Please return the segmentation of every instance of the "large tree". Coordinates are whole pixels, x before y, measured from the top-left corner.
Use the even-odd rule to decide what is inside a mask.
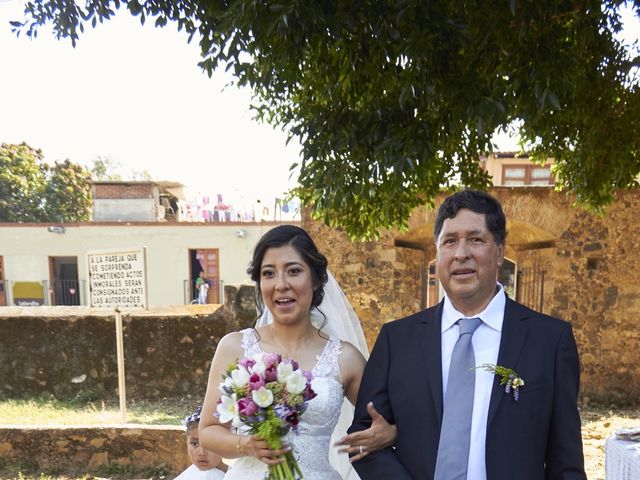
[[[43,211],[43,217],[44,221],[65,222],[88,221],[92,219],[92,200],[91,175],[86,168],[67,159],[61,162],[57,162],[47,169],[47,180],[44,195],[45,201]]]
[[[43,162],[43,155],[41,151],[23,143],[19,145],[3,143],[0,147],[0,222],[72,222],[90,220],[92,205],[90,173],[83,167],[69,161],[57,162],[52,166]]]
[[[493,133],[517,124],[524,146],[536,159],[556,158],[554,173],[558,187],[574,194],[578,202],[598,210],[612,200],[615,190],[632,186],[639,172],[640,106],[637,70],[638,58],[615,37],[621,29],[619,10],[624,0],[375,0],[310,1],[290,0],[123,0],[87,0],[84,6],[74,0],[32,0],[26,4],[26,18],[13,26],[33,37],[41,25],[51,22],[57,37],[69,37],[75,43],[85,26],[109,19],[122,5],[143,21],[152,16],[157,27],[173,22],[200,41],[203,68],[211,75],[220,64],[233,71],[239,84],[252,87],[257,116],[283,128],[300,139],[302,147],[298,195],[328,224],[344,228],[352,237],[371,238],[383,227],[404,227],[412,207],[429,202],[443,189],[461,185],[483,188],[490,183],[480,164],[480,155],[492,151]],[[634,0],[636,13],[640,8],[640,0]]]

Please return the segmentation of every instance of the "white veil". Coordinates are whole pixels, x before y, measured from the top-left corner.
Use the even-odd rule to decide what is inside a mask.
[[[369,355],[365,337],[358,318],[355,312],[344,293],[331,273],[327,270],[328,278],[327,283],[324,287],[324,297],[318,308],[311,311],[311,322],[317,328],[321,328],[322,332],[331,337],[353,344],[367,360]],[[333,446],[334,442],[346,435],[347,428],[352,424],[354,409],[350,402],[345,398],[342,405],[341,414],[332,436],[329,453],[330,462],[339,473],[343,479],[354,480],[359,478],[349,461],[347,454],[337,454],[337,448]],[[274,321],[271,312],[266,308],[257,322],[256,327],[266,325]],[[318,310],[325,314],[326,319]]]

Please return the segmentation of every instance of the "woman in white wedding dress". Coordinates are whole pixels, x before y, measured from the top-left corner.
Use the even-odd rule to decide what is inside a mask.
[[[214,414],[219,396],[218,386],[223,374],[231,363],[260,352],[274,352],[296,360],[302,369],[313,372],[312,386],[317,395],[309,404],[299,423],[297,433],[288,433],[286,440],[292,448],[305,480],[357,479],[346,454],[338,456],[331,440],[342,436],[350,423],[353,410],[347,404],[354,404],[368,353],[362,330],[355,314],[334,279],[327,271],[327,260],[318,250],[307,232],[297,226],[283,225],[268,231],[256,245],[249,272],[257,287],[256,296],[259,309],[263,312],[255,328],[229,334],[220,340],[212,362],[199,430],[202,447],[225,458],[236,459],[224,479],[261,480],[266,478],[268,466],[279,463],[286,450],[271,450],[260,437],[233,430],[229,424],[220,424]],[[395,439],[396,429],[380,417],[367,432],[366,450],[360,445],[347,450],[359,457],[371,451],[391,445]]]

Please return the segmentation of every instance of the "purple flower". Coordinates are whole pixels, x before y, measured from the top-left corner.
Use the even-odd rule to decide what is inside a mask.
[[[513,375],[510,375],[507,380],[505,387],[505,393],[509,394],[511,390],[512,386]]]
[[[266,382],[272,382],[277,380],[277,371],[275,366],[273,365],[267,367],[264,373],[264,377]]]
[[[307,379],[308,383],[309,381],[310,383],[313,378],[313,375],[311,371],[309,371],[303,370],[302,372],[303,376]]]
[[[316,397],[317,395],[313,390],[309,384],[308,384],[302,394],[303,396],[303,401],[306,402]]]
[[[294,411],[291,411],[285,418],[286,421],[295,428],[298,424],[299,421],[298,412]]]
[[[274,368],[280,363],[282,359],[280,355],[275,353],[265,353],[263,357],[263,361],[267,367],[268,368]]]
[[[238,362],[238,364],[243,366],[247,370],[248,370],[256,364],[255,360],[248,358],[244,358]]]
[[[247,398],[241,398],[238,402],[238,410],[241,415],[249,417],[255,414],[259,407],[251,400]]]
[[[291,411],[289,407],[285,405],[277,405],[274,407],[274,411],[276,415],[279,419],[284,420],[286,417],[290,412]]]
[[[298,362],[292,359],[291,358],[290,362],[292,366],[292,369],[295,371],[299,369],[299,365]]]
[[[263,387],[264,387],[265,383],[264,379],[257,373],[255,373],[250,376],[248,383],[250,390],[258,390]]]

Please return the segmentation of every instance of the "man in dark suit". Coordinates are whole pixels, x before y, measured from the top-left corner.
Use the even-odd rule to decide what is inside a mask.
[[[439,305],[405,318],[385,324],[381,329],[362,378],[351,432],[363,431],[372,424],[366,405],[371,402],[386,419],[397,426],[398,435],[394,446],[371,453],[352,442],[350,452],[359,454],[354,466],[362,479],[511,480],[585,480],[580,419],[577,404],[579,385],[579,359],[571,325],[563,321],[534,311],[508,298],[496,278],[504,257],[506,222],[500,202],[485,192],[465,190],[448,197],[439,209],[434,230],[437,252],[437,272],[446,295]],[[472,349],[471,365],[461,367],[454,366],[457,348]],[[463,332],[463,322],[470,318],[480,326],[470,332]],[[468,415],[452,406],[469,397]],[[468,347],[457,347],[464,333],[470,333]],[[454,385],[459,380],[453,376],[469,374],[459,387]],[[507,392],[501,376],[492,372],[497,367],[510,387]],[[470,385],[470,393],[460,393]]]

